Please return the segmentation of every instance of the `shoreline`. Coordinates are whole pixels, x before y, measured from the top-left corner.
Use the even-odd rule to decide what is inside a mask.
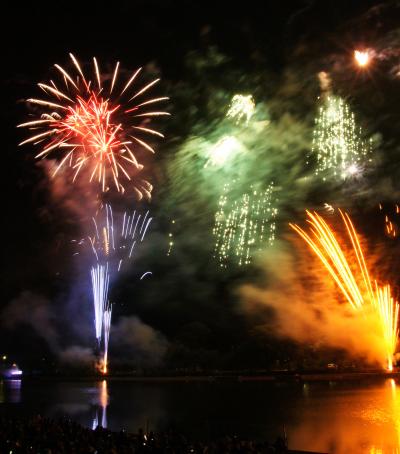
[[[106,375],[60,375],[54,376],[50,375],[36,376],[27,375],[22,377],[22,380],[31,382],[48,381],[62,382],[69,381],[115,381],[139,383],[236,383],[257,382],[282,383],[280,382],[296,383],[311,382],[352,381],[374,379],[400,379],[400,372],[366,371],[364,372],[340,372],[292,373],[275,373],[259,375],[197,375],[159,376]],[[2,379],[8,380],[6,377]]]

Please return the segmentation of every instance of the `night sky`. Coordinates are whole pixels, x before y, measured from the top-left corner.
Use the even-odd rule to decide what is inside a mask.
[[[304,222],[304,209],[319,209],[327,202],[347,209],[374,250],[375,259],[397,292],[399,284],[398,239],[392,240],[384,236],[383,213],[377,209],[380,201],[391,214],[395,203],[400,202],[399,131],[400,44],[399,7],[395,2],[353,1],[329,1],[204,2],[147,0],[110,2],[109,6],[62,2],[27,6],[13,5],[3,17],[8,26],[2,29],[2,204],[2,296],[0,306],[0,347],[26,367],[51,368],[61,358],[86,355],[93,342],[88,261],[75,259],[71,241],[85,234],[90,194],[79,185],[67,185],[60,196],[47,174],[44,161],[37,162],[33,145],[17,146],[27,136],[15,126],[26,120],[29,111],[24,100],[39,93],[35,83],[54,77],[53,63],[69,65],[67,53],[72,52],[85,67],[95,55],[104,71],[110,71],[116,61],[131,72],[141,65],[149,75],[163,78],[154,93],[171,98],[166,107],[172,118],[158,120],[157,127],[167,138],[158,143],[156,156],[146,158],[147,174],[154,185],[151,203],[142,204],[152,212],[154,223],[137,258],[112,286],[110,298],[115,303],[111,352],[118,363],[173,368],[261,369],[307,355],[306,348],[316,351],[313,345],[303,346],[275,334],[273,327],[274,313],[266,307],[250,314],[243,306],[242,285],[269,286],[271,279],[263,264],[266,255],[279,258],[278,252],[296,247],[290,241],[288,221]],[[251,92],[270,124],[271,130],[254,138],[254,157],[243,178],[261,181],[274,180],[279,192],[276,245],[248,267],[230,266],[222,271],[213,257],[212,229],[220,181],[199,176],[202,165],[194,139],[214,138],[232,95]],[[346,184],[302,181],[313,172],[306,165],[320,90],[317,75],[321,70],[329,73],[334,91],[350,103],[360,124],[375,143],[374,160],[361,178]],[[352,62],[355,48],[374,48],[378,56],[367,70],[361,72]],[[133,197],[110,196],[110,201],[119,207],[133,209],[138,206]],[[174,218],[174,248],[168,257],[168,238]],[[152,276],[139,280],[144,271],[152,271]]]

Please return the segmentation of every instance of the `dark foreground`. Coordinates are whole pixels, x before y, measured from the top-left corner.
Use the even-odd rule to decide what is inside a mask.
[[[294,451],[288,451],[284,440],[278,437],[274,443],[262,442],[256,442],[249,440],[240,440],[235,437],[225,437],[220,439],[203,442],[198,441],[194,442],[187,439],[181,434],[171,431],[156,434],[151,432],[147,435],[141,430],[136,434],[130,434],[123,431],[119,432],[114,432],[98,427],[94,430],[88,429],[69,419],[51,419],[38,416],[23,419],[0,417],[0,453],[8,453],[79,454],[92,454],[157,453],[184,454],[188,453],[203,454],[268,454],[275,454],[294,453]]]

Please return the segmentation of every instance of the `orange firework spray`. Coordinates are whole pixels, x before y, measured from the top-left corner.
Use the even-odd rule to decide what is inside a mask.
[[[391,295],[390,285],[381,286],[373,285],[358,235],[348,214],[339,210],[349,238],[351,242],[353,252],[355,256],[355,262],[351,268],[349,258],[339,243],[332,229],[319,214],[307,211],[308,218],[307,222],[311,225],[310,234],[294,223],[290,225],[304,240],[321,261],[340,289],[346,300],[354,311],[361,313],[370,309],[374,315],[382,337],[382,345],[386,354],[387,368],[392,371],[393,365],[393,356],[396,350],[398,335],[398,325],[399,305]]]
[[[96,58],[93,58],[94,80],[89,80],[85,75],[77,59],[70,54],[75,73],[70,74],[58,64],[54,65],[61,78],[60,82],[38,83],[39,88],[45,93],[44,99],[32,98],[27,102],[39,107],[36,118],[17,127],[27,127],[33,134],[19,145],[30,143],[41,146],[41,150],[35,158],[44,158],[57,150],[60,156],[60,161],[54,172],[53,177],[65,165],[69,165],[74,171],[73,181],[83,168],[88,168],[89,181],[97,182],[103,192],[109,190],[108,181],[112,181],[118,191],[124,192],[125,188],[123,180],[133,181],[131,186],[139,198],[145,196],[149,197],[152,188],[149,182],[135,177],[143,167],[137,160],[135,147],[139,146],[153,153],[153,148],[137,134],[149,134],[162,137],[164,136],[147,125],[154,116],[170,115],[166,112],[151,109],[152,105],[168,99],[167,96],[147,99],[143,95],[160,80],[157,79],[143,86],[135,92],[129,92],[141,71],[140,67],[125,84],[118,88],[119,61],[116,65],[111,79],[103,81]]]

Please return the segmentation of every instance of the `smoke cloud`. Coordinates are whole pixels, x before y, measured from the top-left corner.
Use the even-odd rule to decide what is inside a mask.
[[[155,330],[150,326],[141,321],[138,317],[133,316],[129,317],[121,317],[116,324],[112,327],[111,338],[113,353],[115,350],[115,355],[121,356],[125,359],[130,360],[142,365],[151,366],[160,364],[168,347],[168,343],[166,339],[162,334]]]
[[[328,274],[317,261],[305,248],[299,248],[299,255],[295,255],[286,247],[282,247],[263,257],[262,268],[268,277],[267,285],[245,285],[240,290],[243,312],[256,321],[266,308],[273,312],[273,317],[265,317],[262,327],[267,331],[272,331],[280,337],[291,339],[302,344],[311,344],[342,349],[354,358],[361,358],[371,364],[385,364],[385,353],[382,347],[381,337],[374,314],[366,312],[361,314],[351,309],[338,292]]]

